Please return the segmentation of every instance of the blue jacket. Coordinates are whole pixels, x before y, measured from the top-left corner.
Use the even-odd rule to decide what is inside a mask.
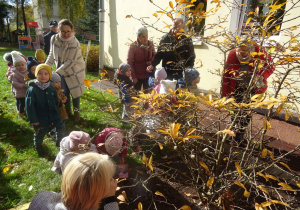
[[[114,82],[117,86],[118,85],[120,91],[119,94],[120,98],[126,102],[124,103],[130,103],[130,100],[132,93],[131,89],[133,88],[133,84],[132,80],[128,77],[124,75],[120,74],[117,72],[115,72],[114,78]]]
[[[59,123],[61,120],[59,113],[58,106],[59,101],[58,100],[56,89],[51,85],[47,88],[44,90],[42,90],[34,83],[27,89],[25,103],[27,115],[30,124],[39,122],[39,125],[35,126],[37,127],[47,127],[53,124]]]

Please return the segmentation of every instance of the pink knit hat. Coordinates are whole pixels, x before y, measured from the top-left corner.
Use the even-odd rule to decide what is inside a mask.
[[[105,142],[105,148],[108,154],[112,156],[113,156],[121,152],[122,147],[123,143],[123,134],[121,132],[117,132],[111,131],[107,136]]]
[[[77,150],[78,149],[78,145],[81,144],[89,144],[91,139],[88,133],[86,133],[82,131],[72,131],[69,135],[69,140],[70,150],[73,151]]]

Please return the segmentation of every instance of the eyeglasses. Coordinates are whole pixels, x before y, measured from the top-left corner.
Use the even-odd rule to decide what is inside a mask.
[[[61,31],[62,34],[69,34],[73,31]]]

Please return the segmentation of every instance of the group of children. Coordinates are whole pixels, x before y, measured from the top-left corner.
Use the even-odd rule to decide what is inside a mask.
[[[28,121],[34,127],[34,135],[33,140],[35,149],[39,156],[44,156],[45,153],[42,147],[42,143],[45,136],[51,126],[56,127],[56,146],[59,146],[61,140],[64,136],[64,132],[65,128],[64,124],[64,120],[68,118],[63,105],[66,101],[66,98],[60,88],[60,76],[52,71],[51,67],[45,64],[44,64],[46,57],[42,49],[38,49],[35,54],[35,59],[30,56],[27,58],[18,51],[13,51],[9,53],[5,53],[3,58],[8,62],[8,68],[6,76],[11,84],[13,93],[16,99],[16,105],[19,118],[23,118],[26,110]]]
[[[200,76],[199,72],[195,69],[191,68],[186,70],[182,72],[182,77],[177,81],[172,81],[166,80],[167,74],[164,67],[156,68],[154,81],[151,77],[151,83],[154,83],[149,87],[153,86],[157,93],[166,94],[170,93],[168,91],[170,84],[175,91],[178,82],[178,87],[183,89],[186,88],[191,92],[195,94],[196,96],[200,94],[200,90],[198,89],[197,85],[200,81]],[[133,82],[131,78],[131,69],[130,65],[125,63],[121,63],[117,71],[115,72],[114,79],[115,84],[117,84],[119,88],[119,95],[123,104],[123,108],[122,119],[124,119],[129,116],[132,111],[131,105],[135,102],[130,97],[135,95],[134,92],[134,86]]]

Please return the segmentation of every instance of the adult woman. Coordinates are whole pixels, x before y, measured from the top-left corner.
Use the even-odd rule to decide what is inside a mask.
[[[257,45],[255,44],[253,39],[249,36],[245,35],[246,36],[241,37],[236,49],[230,51],[227,59],[226,64],[225,72],[223,76],[223,85],[221,88],[223,97],[234,97],[236,102],[241,103],[241,102],[246,103],[250,102],[251,95],[264,93],[267,89],[267,78],[272,74],[274,70],[274,66],[271,57],[267,56],[267,53]],[[241,117],[238,123],[238,127],[235,139],[239,142],[241,142],[243,138],[246,129],[250,120],[250,116],[244,110],[241,114]],[[245,97],[246,92],[253,76],[254,73],[255,75],[250,87],[250,93]],[[259,62],[259,65],[256,63]]]
[[[136,90],[141,90],[141,89],[143,85],[143,90],[147,92],[148,88],[149,88],[148,81],[150,74],[150,73],[146,71],[147,67],[148,66],[149,66],[154,58],[155,54],[155,50],[154,47],[153,42],[148,40],[148,30],[144,27],[140,27],[137,31],[137,41],[130,45],[130,47],[128,51],[127,59],[127,63],[130,65],[131,69],[131,74],[134,84]]]
[[[119,208],[116,199],[115,194],[117,186],[117,182],[113,177],[115,172],[115,168],[113,164],[109,159],[107,155],[103,155],[96,153],[84,153],[86,154],[75,156],[68,164],[63,174],[63,177],[61,185],[61,193],[57,193],[49,191],[43,191],[37,194],[33,199],[29,207],[29,210],[65,210],[69,209],[76,210],[89,210],[98,209],[101,201],[104,205],[104,210],[118,210]]]
[[[85,65],[81,51],[80,45],[78,41],[74,35],[74,28],[72,22],[66,19],[62,19],[58,24],[60,31],[58,34],[52,36],[51,41],[50,52],[46,62],[50,67],[55,63],[56,71],[61,77],[61,88],[64,92],[68,99],[65,104],[68,115],[71,111],[70,94],[72,95],[73,108],[74,112],[74,116],[75,120],[79,120],[80,96],[84,93],[85,89],[84,81],[85,77]]]

